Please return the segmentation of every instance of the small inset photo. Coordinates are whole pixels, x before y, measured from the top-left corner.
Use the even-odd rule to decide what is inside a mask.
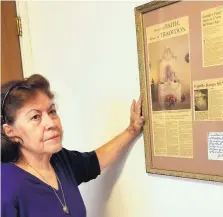
[[[195,107],[195,111],[204,111],[208,110],[208,89],[199,89],[201,90],[196,90],[194,91]]]

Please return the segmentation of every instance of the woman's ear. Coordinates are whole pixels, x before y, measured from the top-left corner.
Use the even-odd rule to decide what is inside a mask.
[[[20,140],[18,136],[17,138],[15,131],[12,126],[11,126],[7,124],[3,124],[3,130],[6,136],[12,140],[13,142],[20,143]]]
[[[15,137],[15,134],[13,130],[13,127],[7,124],[3,124],[3,130],[6,136],[10,138],[11,137]]]

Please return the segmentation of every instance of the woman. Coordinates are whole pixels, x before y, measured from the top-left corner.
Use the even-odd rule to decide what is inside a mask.
[[[117,159],[119,155],[141,131],[143,123],[143,118],[141,115],[141,100],[132,103],[130,123],[126,130],[112,140],[92,152],[81,153],[76,151],[70,151],[62,147],[62,140],[63,132],[60,120],[57,114],[54,102],[54,97],[50,89],[49,82],[42,75],[35,74],[24,80],[20,81],[12,81],[2,86],[1,98],[1,125],[2,129],[1,140],[1,158],[2,166],[1,175],[2,191],[1,195],[2,217],[62,217],[67,215],[71,217],[86,217],[86,209],[78,188],[81,183],[89,181],[96,178],[104,169]]]

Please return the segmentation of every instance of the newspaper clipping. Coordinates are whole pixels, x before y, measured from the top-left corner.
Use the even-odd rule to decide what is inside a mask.
[[[151,26],[146,29],[147,35],[149,67],[149,72],[150,91],[152,102],[151,106],[152,112],[152,124],[154,156],[179,157],[182,158],[193,158],[192,120],[191,93],[191,75],[189,57],[189,29],[188,16],[183,17]]]
[[[193,85],[194,89],[194,110],[195,112],[194,117],[196,121],[208,120],[213,121],[223,120],[223,76],[222,78],[212,79],[206,80],[194,81]]]
[[[219,7],[212,8],[204,11],[202,11],[201,15],[202,33],[202,37],[203,57],[203,66],[206,67],[214,66],[219,65],[223,65],[223,6],[219,6]]]
[[[173,110],[171,111],[159,111],[153,112],[152,118],[153,132],[154,156],[167,156],[171,157],[192,158],[193,154],[192,125],[192,119],[191,112],[186,110],[175,111]]]
[[[208,159],[211,160],[223,160],[223,132],[209,132],[208,137]]]

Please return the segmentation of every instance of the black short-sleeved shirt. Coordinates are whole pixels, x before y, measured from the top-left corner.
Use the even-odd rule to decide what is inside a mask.
[[[98,159],[95,151],[89,152],[85,152],[71,151],[64,148],[59,152],[57,153],[52,156],[51,161],[52,165],[58,166],[63,168],[67,170],[68,176],[73,176],[75,179],[78,185],[79,185],[83,182],[87,182],[91,180],[96,178],[100,173],[100,167]]]

